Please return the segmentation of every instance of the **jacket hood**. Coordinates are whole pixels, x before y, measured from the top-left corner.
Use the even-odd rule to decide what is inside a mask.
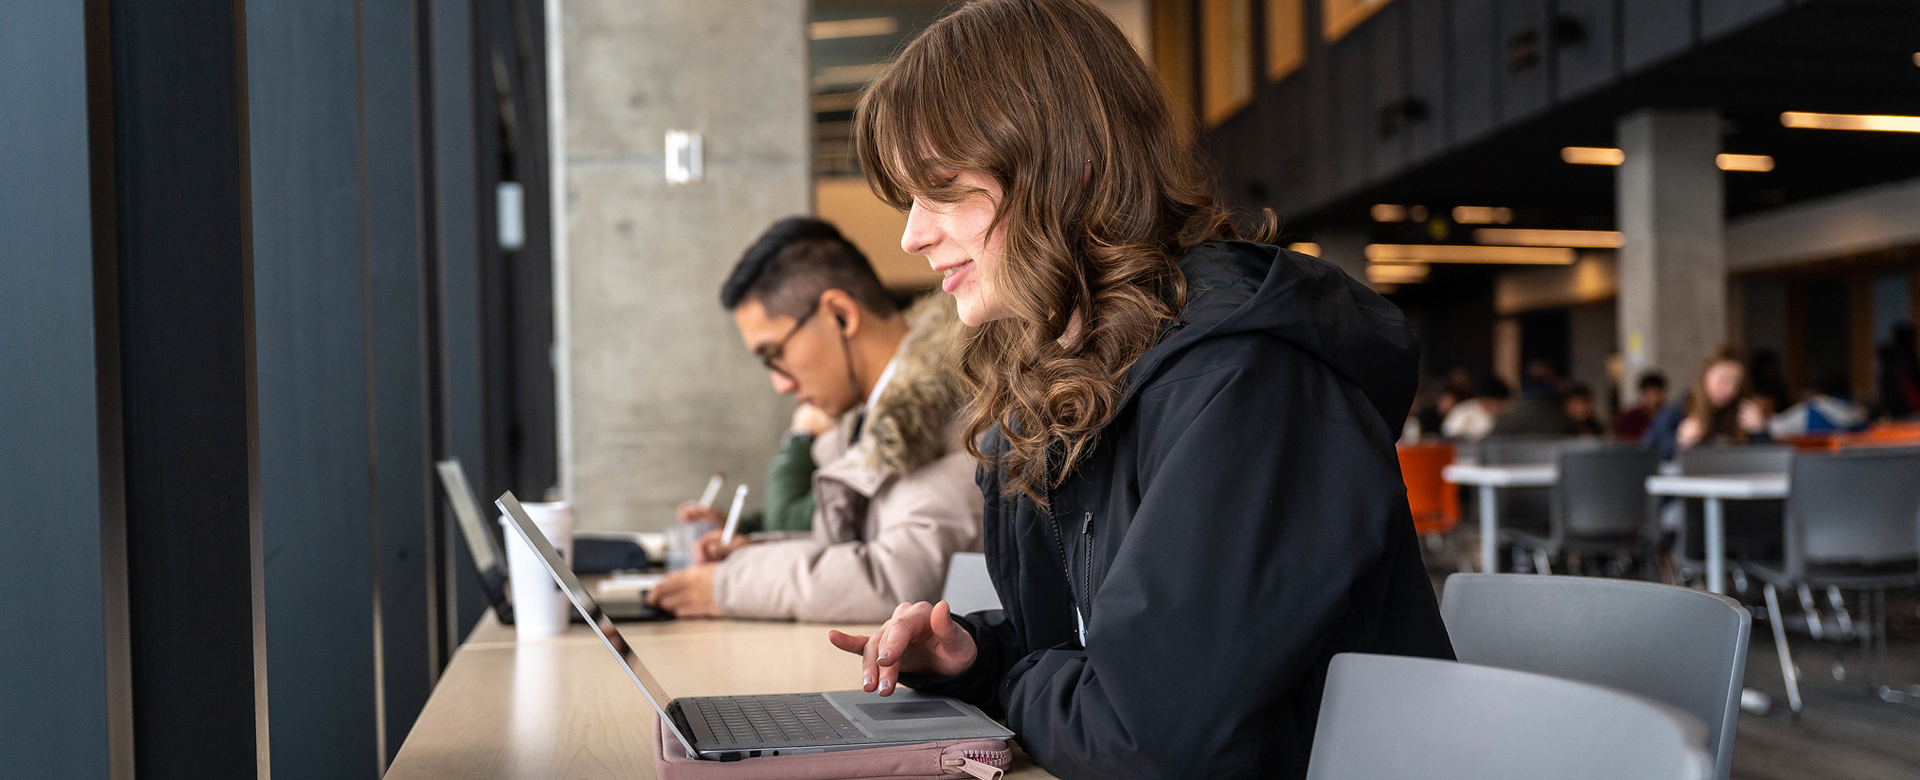
[[[964,385],[956,367],[962,327],[951,295],[931,294],[915,302],[905,313],[910,331],[898,348],[894,373],[874,405],[862,432],[860,446],[871,450],[872,465],[895,475],[904,475],[947,454],[952,442],[950,429],[956,413],[965,400]]]
[[[1399,429],[1417,390],[1419,346],[1400,309],[1328,262],[1270,245],[1236,241],[1201,244],[1179,261],[1188,283],[1188,300],[1172,330],[1130,370],[1129,400],[1167,361],[1205,340],[1252,332],[1262,332],[1301,348],[1359,387],[1391,430]]]

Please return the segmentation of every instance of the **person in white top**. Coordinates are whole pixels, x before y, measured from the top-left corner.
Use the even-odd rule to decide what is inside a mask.
[[[1442,421],[1441,432],[1444,437],[1455,440],[1474,441],[1484,438],[1492,431],[1495,421],[1505,410],[1511,395],[1506,383],[1497,378],[1489,377],[1481,385],[1480,394],[1473,398],[1456,404]]]

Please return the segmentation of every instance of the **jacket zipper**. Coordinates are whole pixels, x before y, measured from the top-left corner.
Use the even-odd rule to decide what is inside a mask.
[[[1091,620],[1091,559],[1093,547],[1093,513],[1089,510],[1083,512],[1083,535],[1084,543],[1083,566],[1083,581],[1082,596],[1085,606],[1082,620]]]
[[[1069,603],[1079,625],[1076,635],[1084,648],[1084,626],[1085,618],[1080,609],[1079,601],[1072,592],[1072,573],[1069,559],[1064,548],[1064,535],[1058,522],[1056,498],[1054,492],[1054,482],[1051,461],[1052,444],[1050,443],[1043,455],[1043,465],[1045,472],[1047,505],[1045,510],[1063,569],[1063,575],[1069,587]]]

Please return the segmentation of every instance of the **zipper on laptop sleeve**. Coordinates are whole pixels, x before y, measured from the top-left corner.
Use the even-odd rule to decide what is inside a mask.
[[[1011,762],[1011,749],[963,749],[957,750],[950,746],[942,755],[942,770],[947,773],[959,772],[983,780],[998,780],[1004,775],[1004,770]]]

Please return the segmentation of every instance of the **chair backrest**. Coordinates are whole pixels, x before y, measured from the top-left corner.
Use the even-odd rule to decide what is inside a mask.
[[[1713,778],[1725,780],[1729,775],[1752,616],[1733,599],[1695,590],[1641,581],[1524,574],[1455,574],[1446,580],[1440,611],[1461,662],[1546,674],[1607,686],[1654,699],[1693,715],[1705,725],[1708,750],[1715,756]]]
[[[1334,656],[1330,664],[1307,771],[1308,780],[1602,780],[1693,780],[1704,777],[1713,763],[1703,748],[1703,726],[1690,715],[1633,694],[1581,682],[1508,669],[1421,658],[1345,653]]]
[[[1915,537],[1916,518],[1920,516],[1920,450],[1909,448],[1867,448],[1822,455],[1802,453],[1792,462],[1787,563],[1797,573],[1806,563],[1843,563],[1872,564],[1896,562],[1920,557],[1920,538]]]
[[[1790,445],[1725,445],[1696,447],[1681,453],[1679,459],[1681,473],[1685,475],[1709,475],[1786,473],[1792,460],[1794,447]]]
[[[1557,463],[1560,451],[1567,448],[1583,446],[1581,440],[1564,437],[1530,436],[1497,436],[1483,439],[1474,446],[1475,462],[1482,465],[1524,465]],[[1547,524],[1550,511],[1550,489],[1541,487],[1533,488],[1510,488],[1502,490],[1499,500],[1501,527],[1542,527]]]
[[[1639,530],[1653,518],[1645,485],[1647,478],[1656,474],[1659,466],[1658,454],[1653,448],[1638,444],[1606,444],[1597,446],[1563,448],[1559,455],[1559,478],[1553,490],[1554,533],[1558,534],[1591,536],[1628,534]]]
[[[1722,510],[1729,553],[1734,556],[1778,560],[1781,554],[1781,540],[1784,530],[1785,500],[1723,500]],[[1681,453],[1678,460],[1681,475],[1787,474],[1798,444],[1752,444],[1700,446]],[[1684,516],[1674,548],[1686,560],[1699,561],[1704,559],[1704,505],[1700,498],[1683,498]]]
[[[1456,455],[1456,449],[1450,444],[1417,444],[1396,447],[1407,492],[1407,498],[1417,534],[1445,533],[1456,525],[1459,517],[1458,498],[1458,487],[1444,481],[1443,472],[1446,466],[1452,464]]]
[[[984,610],[1000,609],[1002,605],[990,577],[984,553],[955,552],[950,558],[945,585],[942,597],[949,605],[954,614],[963,614]]]

